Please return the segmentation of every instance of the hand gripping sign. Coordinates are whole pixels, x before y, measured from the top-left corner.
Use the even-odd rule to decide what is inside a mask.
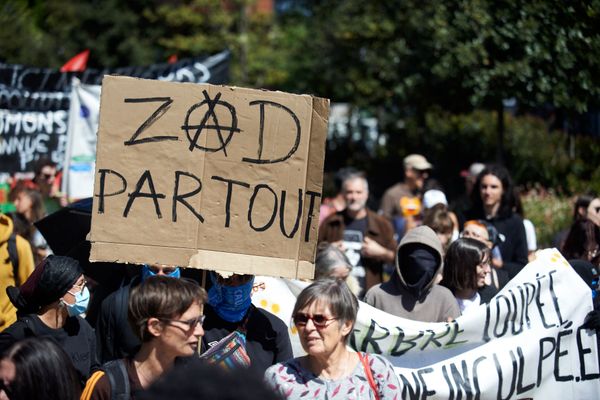
[[[159,263],[255,274],[311,279],[316,242],[329,104],[327,100],[309,96],[203,84],[171,83],[122,77],[106,76],[102,88],[91,234],[91,260],[142,263]]]

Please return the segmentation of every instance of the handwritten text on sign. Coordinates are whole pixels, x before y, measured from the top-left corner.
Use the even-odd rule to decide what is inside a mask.
[[[93,258],[135,262],[155,262],[283,276],[311,276],[316,236],[317,212],[320,201],[324,145],[326,131],[328,104],[324,99],[273,92],[205,85],[177,84],[126,78],[106,77],[103,86],[99,134],[94,212],[92,226]]]

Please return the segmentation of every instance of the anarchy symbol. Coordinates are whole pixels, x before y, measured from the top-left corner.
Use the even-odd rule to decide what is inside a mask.
[[[189,149],[191,152],[195,148],[209,152],[216,152],[222,150],[225,156],[227,156],[226,147],[233,137],[233,134],[241,131],[237,126],[237,117],[235,108],[230,103],[220,100],[221,94],[220,92],[212,100],[206,90],[202,90],[205,99],[201,102],[194,105],[188,110],[185,120],[185,124],[180,128],[185,131],[190,144]],[[220,143],[219,147],[214,148],[198,145],[198,141],[203,130],[215,130]],[[231,126],[221,126],[214,108],[218,105],[223,106],[227,108],[231,115]],[[198,125],[190,125],[190,117],[195,110],[207,104],[208,109]],[[224,139],[223,131],[227,132],[227,137]],[[208,124],[209,118],[212,119],[212,124]]]

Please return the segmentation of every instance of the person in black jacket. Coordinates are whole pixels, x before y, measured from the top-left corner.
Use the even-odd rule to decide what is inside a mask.
[[[293,354],[287,326],[279,318],[265,310],[257,308],[251,304],[251,295],[254,279],[254,275],[244,275],[234,274],[226,278],[214,272],[210,272],[212,286],[208,291],[208,302],[205,306],[204,311],[206,318],[203,326],[205,333],[202,339],[202,351],[204,352],[232,332],[237,330],[246,332],[246,350],[251,362],[251,368],[262,373],[271,365],[293,358]]]
[[[528,252],[525,229],[522,218],[513,211],[514,202],[513,198],[514,194],[512,181],[506,168],[498,165],[489,165],[478,175],[475,186],[476,190],[472,191],[472,208],[467,214],[467,219],[484,219],[495,227],[504,240],[498,245],[503,259],[503,266],[508,272],[511,279],[528,263]]]
[[[34,336],[51,338],[67,353],[79,375],[82,384],[99,365],[96,354],[96,342],[93,328],[79,315],[85,312],[89,299],[89,293],[79,262],[69,257],[55,256],[51,255],[44,259],[20,288],[12,287],[7,288],[8,296],[17,309],[19,319],[0,334],[0,353],[4,354],[14,343],[25,338]]]

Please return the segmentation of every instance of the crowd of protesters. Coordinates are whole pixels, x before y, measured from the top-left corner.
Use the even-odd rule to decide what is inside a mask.
[[[506,167],[476,163],[463,173],[466,193],[450,205],[441,186],[432,177],[435,165],[420,154],[411,154],[404,159],[404,179],[385,191],[378,210],[368,209],[369,179],[354,168],[344,168],[335,175],[337,193],[321,203],[315,281],[299,294],[291,316],[306,356],[294,358],[287,325],[272,313],[251,304],[255,276],[215,271],[193,272],[177,266],[155,265],[130,266],[127,273],[114,278],[115,284],[106,286],[86,275],[78,259],[54,254],[33,223],[67,204],[59,191],[57,166],[44,159],[37,163],[34,180],[15,184],[10,195],[16,212],[0,216],[0,399],[141,399],[210,397],[215,398],[331,398],[340,391],[360,393],[359,399],[396,399],[401,386],[391,364],[381,356],[355,351],[348,346],[361,300],[392,315],[423,322],[448,322],[490,301],[536,255],[535,227],[523,217],[520,200]],[[595,302],[600,264],[600,198],[594,194],[580,195],[574,206],[572,227],[556,235],[557,246],[590,288]],[[600,314],[591,313],[585,327],[600,329]],[[209,363],[220,365],[220,369],[208,368]]]

